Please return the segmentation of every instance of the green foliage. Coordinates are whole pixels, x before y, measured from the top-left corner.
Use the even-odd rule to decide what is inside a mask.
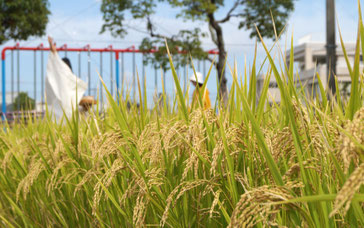
[[[271,19],[271,14],[273,15],[274,19],[275,26],[278,33],[284,28],[285,24],[290,12],[294,11],[294,0],[247,0],[243,3],[244,8],[240,16],[244,18],[239,25],[239,29],[243,28],[247,29],[251,31],[250,37],[258,37],[257,31],[254,26],[256,25],[262,37],[275,38],[273,25]]]
[[[0,0],[0,45],[10,39],[20,40],[24,40],[31,36],[43,36],[48,22],[48,17],[50,13],[49,9],[48,0]]]
[[[16,98],[15,99],[13,104],[13,109],[16,110],[33,110],[35,107],[35,103],[34,99],[30,98],[26,92],[20,92]]]
[[[191,54],[194,59],[207,59],[211,60],[203,51],[201,44],[201,38],[208,36],[198,28],[191,28],[188,30],[180,30],[177,34],[171,35],[162,34],[157,31],[158,25],[153,22],[153,16],[157,11],[157,7],[158,3],[167,3],[172,7],[181,10],[174,16],[186,20],[199,21],[208,23],[210,28],[210,35],[221,55],[218,61],[224,62],[225,58],[225,48],[223,40],[221,25],[234,17],[240,19],[240,24],[238,28],[244,28],[250,30],[250,36],[257,36],[254,24],[259,28],[263,37],[274,38],[274,33],[271,21],[270,11],[275,18],[276,27],[278,31],[282,30],[289,14],[294,8],[293,0],[267,0],[263,1],[251,0],[235,0],[225,17],[219,20],[215,18],[215,14],[220,10],[224,9],[228,1],[220,0],[116,0],[103,0],[101,9],[105,23],[102,28],[101,32],[110,31],[113,36],[118,37],[124,37],[132,28],[125,23],[126,15],[131,15],[133,19],[144,18],[146,21],[147,34],[139,48],[143,50],[159,50],[146,56],[145,63],[151,63],[157,68],[168,69],[169,63],[164,46],[164,40],[166,39],[170,48],[171,55],[176,56],[174,60],[176,67],[186,64],[188,56],[177,57],[175,54],[179,51]],[[222,64],[217,64],[219,75],[222,71]]]
[[[179,67],[184,66],[188,63],[188,57],[187,52],[193,56],[197,59],[203,59],[207,58],[206,52],[202,49],[200,37],[204,37],[207,35],[201,32],[199,28],[195,28],[194,30],[181,30],[176,37],[180,37],[182,39],[176,39],[173,37],[168,41],[169,49],[171,53],[176,53],[179,51],[185,52],[185,54],[179,55],[174,55],[173,60],[175,63],[175,67]],[[139,48],[143,51],[147,51],[155,49],[155,47],[158,47],[158,51],[153,54],[145,54],[144,60],[144,64],[152,64],[156,68],[162,68],[163,70],[167,70],[170,68],[169,61],[166,49],[164,45],[164,40],[160,39],[152,39],[148,38],[144,38]]]

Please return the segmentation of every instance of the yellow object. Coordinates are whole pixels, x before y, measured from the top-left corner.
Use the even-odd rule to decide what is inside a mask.
[[[205,88],[205,92],[203,98],[202,96],[202,100],[204,107],[204,109],[208,109],[211,108],[211,102],[209,96],[209,92],[207,88]],[[198,105],[199,99],[198,89],[196,88],[193,94],[193,101],[195,105]]]

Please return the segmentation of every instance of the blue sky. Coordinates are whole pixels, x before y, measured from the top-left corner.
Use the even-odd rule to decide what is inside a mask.
[[[103,22],[100,10],[101,0],[50,0],[50,9],[52,14],[47,29],[47,34],[53,36],[58,46],[66,43],[70,47],[82,47],[89,43],[93,47],[104,47],[111,45],[116,48],[125,48],[132,45],[138,46],[140,41],[145,37],[144,33],[139,31],[145,31],[145,22],[141,20],[128,20],[127,24],[134,29],[129,31],[128,35],[123,38],[114,38],[109,33],[99,34]],[[296,0],[295,9],[288,20],[288,37],[294,32],[295,45],[302,36],[311,35],[311,40],[325,42],[325,0]],[[249,65],[254,53],[254,40],[249,38],[249,31],[237,30],[238,21],[234,20],[223,25],[224,36],[230,64],[236,60],[241,73],[245,57]],[[175,34],[179,29],[199,26],[203,31],[208,31],[207,24],[198,22],[187,22],[174,18],[179,9],[173,9],[165,5],[158,5],[157,13],[152,19],[157,23],[159,32],[166,34]],[[340,25],[345,42],[351,42],[355,40],[358,16],[356,0],[336,0],[336,9]],[[34,94],[33,59],[33,53],[21,53],[20,82],[21,90],[27,90],[30,95]],[[100,71],[100,55],[94,54],[91,60],[92,87],[95,92],[98,85],[96,70]],[[147,74],[147,84],[148,94],[152,94],[154,90],[154,71],[147,66],[145,70]],[[103,59],[102,75],[106,78],[107,83],[110,83],[110,58],[107,54]],[[39,38],[33,37],[26,41],[21,41],[20,46],[36,46],[41,43],[47,44],[46,36]],[[125,57],[125,71],[126,80],[131,80],[132,72],[131,55]],[[82,55],[81,72],[80,78],[87,80],[87,57]],[[173,95],[173,86],[171,76],[167,71],[166,79],[168,92]],[[216,80],[212,77],[208,84],[213,97],[216,93]],[[220,11],[217,17],[222,17],[234,1],[228,0],[225,8]],[[10,90],[10,60],[7,60],[7,89]],[[209,49],[216,48],[208,38],[203,40],[204,48]],[[68,54],[76,70],[78,58],[76,54]],[[264,58],[264,52],[260,46],[258,52],[258,62]],[[137,56],[136,60],[138,69],[142,73],[141,57]],[[40,56],[37,55],[37,75],[40,71]],[[9,41],[0,47],[15,45],[15,41]],[[227,73],[228,82],[231,83],[231,76]],[[40,85],[36,92],[40,98]],[[45,52],[44,68],[47,57]],[[364,0],[360,2],[364,6]],[[266,43],[272,43],[268,39]],[[61,53],[62,57],[66,53]],[[161,90],[160,83],[158,89]],[[10,51],[7,56],[9,59]],[[203,67],[201,63],[201,72]]]
[[[86,43],[83,41],[88,41],[95,46],[101,45],[101,42],[119,44],[136,44],[144,37],[143,33],[131,30],[127,36],[123,39],[111,37],[108,33],[100,35],[99,33],[103,22],[100,10],[101,0],[79,0],[75,1],[65,0],[62,1],[50,0],[50,9],[52,13],[47,32],[60,41],[67,41],[67,43]],[[295,5],[295,11],[292,13],[288,22],[289,26],[288,32],[293,26],[296,40],[302,36],[308,34],[312,34],[313,39],[319,41],[324,41],[325,37],[325,0],[296,0]],[[355,30],[357,22],[357,0],[336,0],[336,9],[345,40],[354,40]],[[205,23],[193,23],[175,19],[175,14],[179,12],[178,9],[168,7],[166,4],[160,4],[157,9],[157,14],[153,19],[158,22],[158,28],[163,33],[174,33],[179,26],[172,26],[177,24],[186,28],[192,25],[200,25],[204,28],[206,27]],[[247,31],[237,30],[237,20],[233,20],[224,25],[227,49],[236,49],[236,46],[241,46],[248,44],[253,44],[254,40],[249,39]],[[130,25],[140,30],[144,30],[144,21],[130,20]],[[221,10],[218,15],[223,16],[233,1],[227,0],[226,7]],[[206,39],[206,45],[211,46],[212,42]],[[37,40],[29,43],[36,43]]]

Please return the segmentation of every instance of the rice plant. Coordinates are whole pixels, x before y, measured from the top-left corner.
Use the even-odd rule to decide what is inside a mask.
[[[291,64],[278,67],[263,39],[260,44],[266,51],[269,66],[265,74],[265,83],[258,102],[255,88],[258,69],[254,61],[250,72],[243,72],[246,83],[241,82],[237,68],[226,64],[225,70],[233,76],[233,82],[226,107],[217,101],[216,110],[202,110],[200,98],[197,105],[191,105],[180,84],[170,55],[170,63],[177,92],[176,98],[168,105],[164,94],[164,106],[148,109],[148,101],[141,93],[144,86],[138,82],[140,105],[128,107],[129,96],[115,100],[107,90],[109,108],[102,117],[97,110],[86,117],[77,114],[57,124],[49,114],[42,120],[35,120],[10,126],[4,125],[0,137],[0,225],[7,227],[160,227],[279,227],[363,227],[364,177],[364,87],[363,72],[359,70],[360,53],[364,53],[364,27],[360,16],[354,66],[347,61],[352,80],[351,95],[347,102],[341,101],[339,89],[336,98],[327,99],[324,85],[319,81],[321,98],[308,98],[304,90],[297,90],[293,62],[293,40],[291,44]],[[271,77],[275,77],[282,97],[281,103],[268,105],[268,86]],[[211,76],[212,64],[206,80]]]

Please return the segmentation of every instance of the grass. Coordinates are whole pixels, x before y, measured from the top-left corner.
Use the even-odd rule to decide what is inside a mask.
[[[115,101],[107,90],[109,107],[104,116],[92,112],[88,117],[75,115],[57,124],[48,113],[43,121],[37,120],[5,127],[0,134],[0,225],[10,227],[47,227],[51,226],[78,227],[142,227],[146,226],[199,227],[243,226],[248,227],[282,226],[291,227],[363,227],[364,178],[364,92],[363,73],[359,67],[360,53],[363,53],[364,30],[360,17],[355,61],[353,66],[348,63],[352,80],[351,95],[347,102],[340,99],[326,99],[325,87],[317,74],[321,98],[309,98],[305,91],[296,89],[297,80],[293,67],[293,39],[291,43],[291,64],[278,67],[262,39],[261,43],[266,51],[269,66],[266,72],[264,87],[257,103],[256,90],[257,71],[255,61],[250,72],[243,71],[244,83],[240,79],[236,66],[232,67],[227,64],[225,69],[234,77],[227,107],[217,104],[218,115],[212,110],[201,110],[201,98],[192,108],[180,85],[171,57],[170,63],[177,92],[176,98],[168,105],[164,94],[164,106],[149,110],[146,96],[141,93],[143,87],[138,80],[140,106],[127,108],[128,99]],[[276,78],[282,98],[281,104],[268,105],[268,86],[270,77]],[[211,68],[206,78],[210,78]]]

